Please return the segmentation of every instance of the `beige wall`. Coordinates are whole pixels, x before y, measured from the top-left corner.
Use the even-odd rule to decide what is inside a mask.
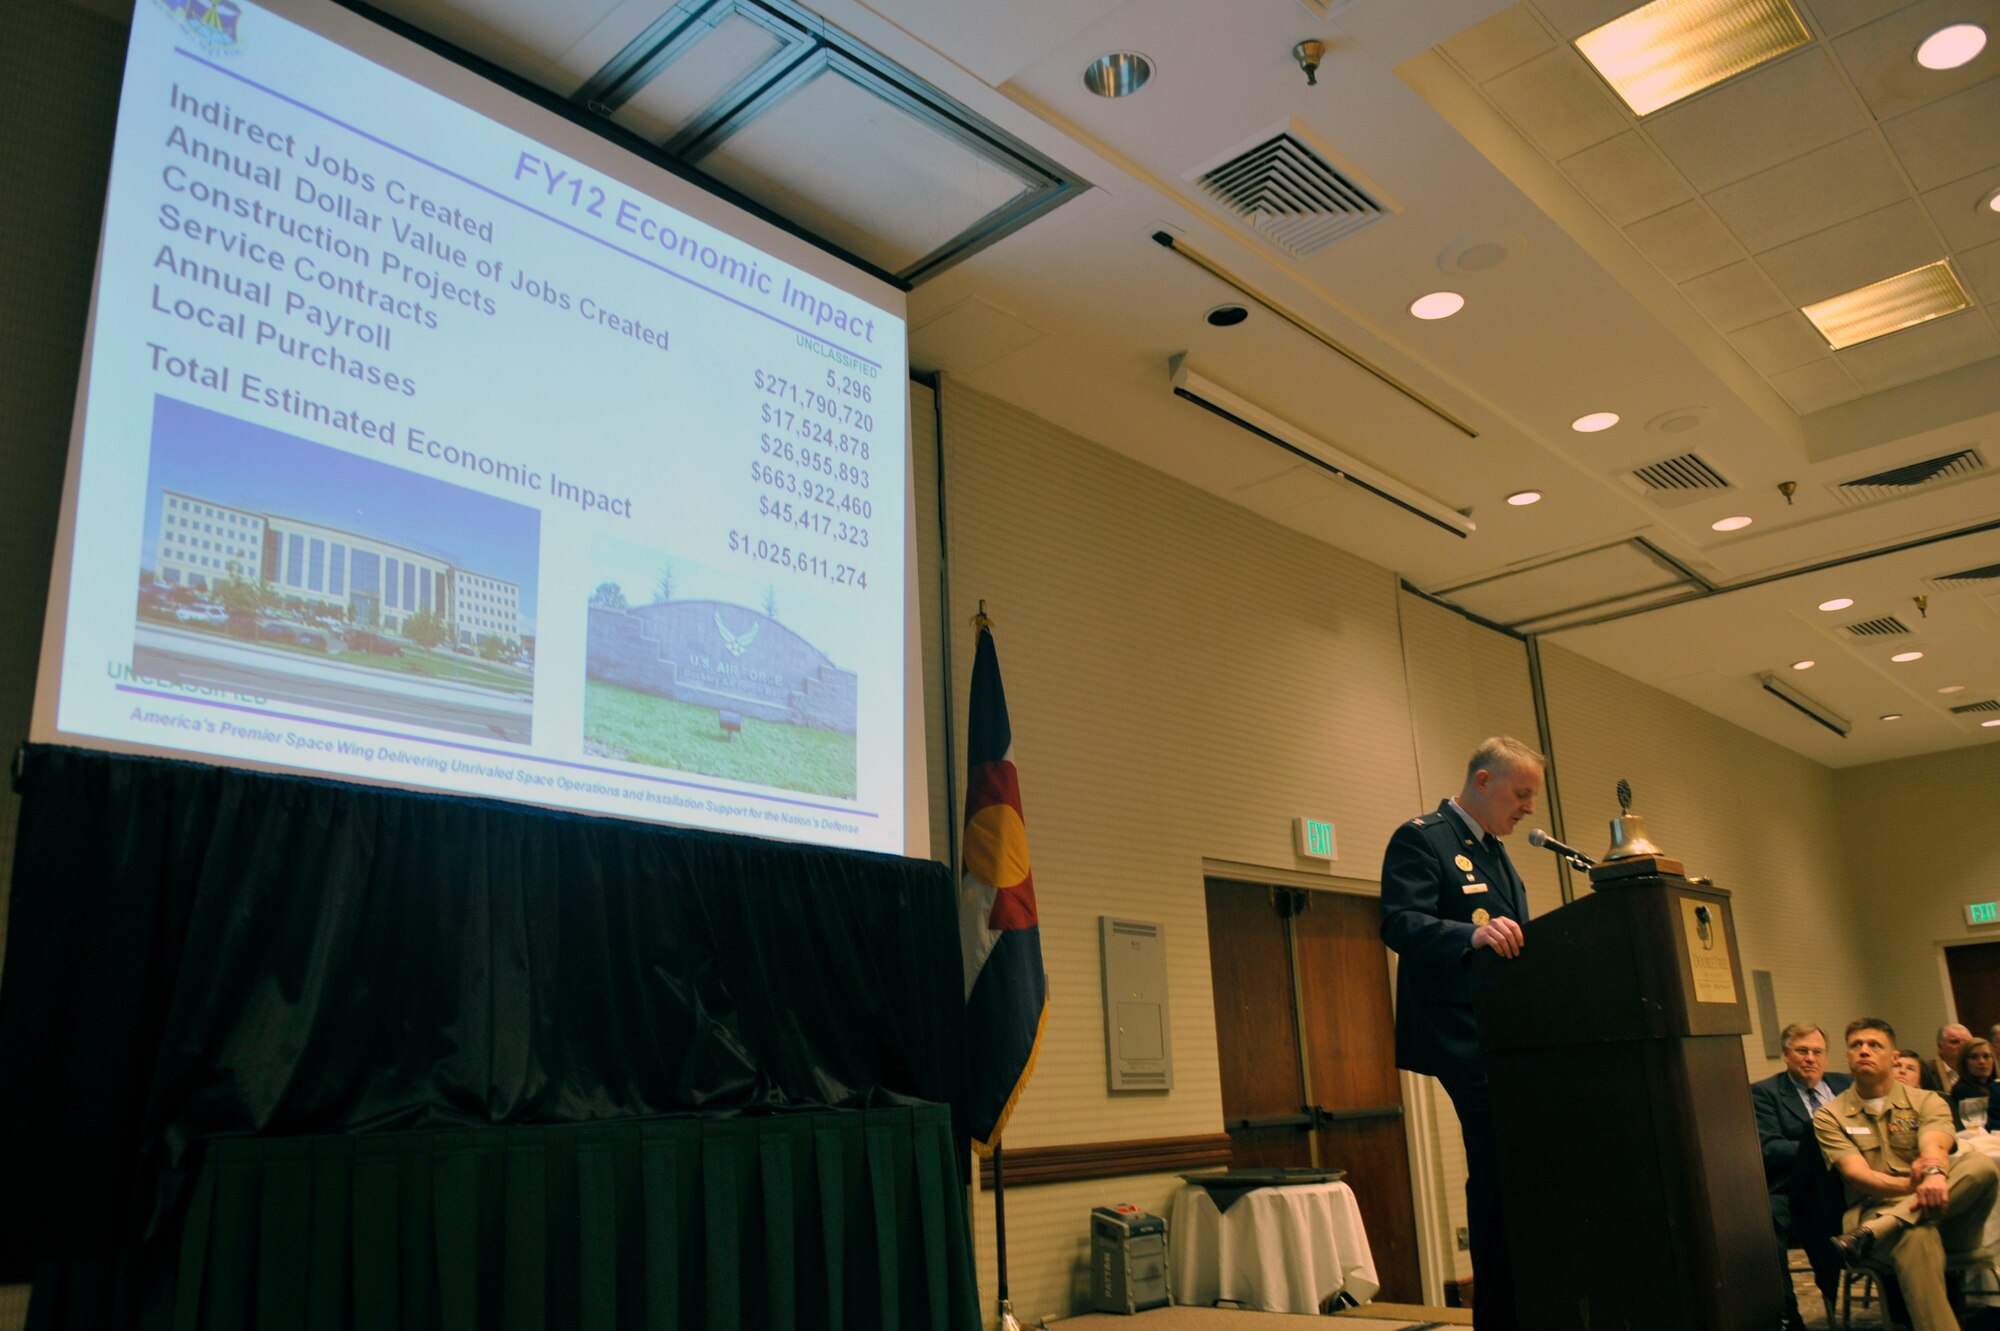
[[[1731,892],[1746,985],[1753,970],[1772,971],[1780,1021],[1813,1020],[1835,1032],[1871,995],[1858,918],[1850,900],[1834,772],[1683,702],[1556,646],[1543,646],[1543,666],[1553,744],[1571,845],[1597,856],[1609,845],[1609,820],[1619,813],[1614,788],[1619,778],[1629,778],[1652,841],[1686,863],[1689,875],[1707,876]],[[1764,1057],[1761,1033],[1753,1031],[1744,1041],[1749,1074],[1760,1078],[1782,1066]]]
[[[1868,1014],[1885,1018],[1896,1025],[1904,1044],[1931,1053],[1936,1028],[1952,1015],[1941,953],[1948,944],[2000,941],[2000,927],[1967,927],[1962,906],[2000,897],[2000,749],[1990,745],[1847,769],[1835,774],[1835,793],[1844,835],[1841,843],[1869,933],[1872,962],[1865,996]],[[2000,1018],[2000,1012],[1959,1012],[1956,1018],[1973,1024],[1978,1034]]]
[[[941,396],[955,705],[961,707],[972,642],[962,623],[981,596],[993,612],[1015,729],[1052,994],[1050,1026],[1039,1068],[1007,1135],[1014,1147],[1216,1132],[1221,1119],[1201,882],[1204,859],[1296,870],[1288,818],[1303,811],[1334,818],[1340,830],[1342,877],[1372,881],[1394,824],[1457,789],[1470,747],[1495,730],[1537,739],[1525,646],[1399,589],[1390,573],[1302,538],[949,381]],[[1842,828],[1872,825],[1841,801],[1836,773],[1552,644],[1542,651],[1550,731],[1572,841],[1591,853],[1606,844],[1617,779],[1630,778],[1656,841],[1731,891],[1744,971],[1772,970],[1783,1020],[1809,1018],[1834,1028],[1883,992],[1864,956]],[[1163,922],[1170,946],[1176,1090],[1165,1095],[1106,1091],[1095,921],[1107,912]],[[1116,1200],[1164,1210],[1179,1180],[1165,1175],[1013,1189],[1008,1203],[1011,1292],[1023,1322],[1077,1310],[1084,1286],[1088,1208]],[[1462,1218],[1463,1161],[1448,1101],[1414,1079],[1413,1117],[1431,1125],[1412,1162],[1443,1204],[1419,1216],[1445,1275],[1468,1273],[1450,1238]],[[1512,849],[1537,914],[1561,904],[1554,860],[1517,839]],[[995,1290],[991,1196],[981,1193],[975,1208],[983,1290]],[[1900,945],[1914,988],[1936,990],[1934,954]],[[1943,886],[1920,934],[1947,926],[1964,886]],[[1746,1038],[1746,1076],[1775,1072],[1756,1031]],[[1964,772],[1937,781],[1979,788]]]
[[[1052,1002],[1039,1068],[1007,1134],[1015,1147],[1218,1132],[1221,1115],[1202,885],[1204,860],[1312,871],[1292,853],[1290,818],[1307,812],[1337,823],[1343,879],[1375,880],[1385,839],[1398,823],[1457,790],[1468,751],[1495,729],[1535,737],[1524,646],[1399,590],[1393,574],[1279,527],[948,380],[942,391],[955,706],[962,706],[973,640],[962,625],[982,596],[994,617],[1023,789]],[[1106,913],[1163,923],[1170,957],[1175,1088],[1171,1093],[1113,1094],[1106,1087],[1096,921]],[[1161,1175],[1010,1190],[1008,1212],[1011,1294],[1023,1322],[1072,1312],[1086,1270],[1088,1209],[1122,1200],[1164,1210],[1178,1179]],[[1449,1202],[1434,1228],[1444,1237],[1462,1222],[1462,1161],[1447,1101],[1433,1096],[1444,1127],[1426,1147]],[[1555,876],[1546,858],[1522,860],[1535,910],[1558,904]],[[977,1213],[983,1290],[995,1290],[991,1196],[980,1194]],[[1451,1274],[1469,1270],[1454,1250]]]

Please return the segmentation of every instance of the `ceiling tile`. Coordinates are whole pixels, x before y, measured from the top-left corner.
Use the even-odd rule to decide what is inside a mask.
[[[1877,119],[1888,119],[1976,84],[2000,72],[2000,43],[1990,42],[1977,58],[1953,70],[1936,71],[1917,65],[1913,55],[1924,38],[1949,23],[1968,20],[1982,22],[1991,33],[2000,23],[2000,0],[1924,0],[1841,36],[1832,43],[1834,53]]]
[[[1493,103],[1552,160],[1560,160],[1628,129],[1629,122],[1600,82],[1570,47],[1557,47],[1488,82],[1484,90]]]
[[[2000,187],[2000,168],[1985,171],[1927,192],[1921,198],[1950,249],[1959,253],[2000,239],[2000,213],[1984,205],[1985,198]]]
[[[1807,0],[1807,7],[1827,36],[1835,36],[1870,22],[1906,6],[1911,0]]]
[[[1641,134],[1632,129],[1560,162],[1561,169],[1614,223],[1623,226],[1693,197],[1690,187]]]
[[[1810,46],[1654,115],[1646,123],[1647,132],[1698,189],[1705,194],[1865,129],[1866,117],[1822,48]]]
[[[1815,360],[1832,360],[1826,342],[1800,312],[1790,312],[1729,333],[1728,338],[1758,372],[1768,377],[1793,369]]]
[[[999,87],[1122,7],[1122,0],[1015,0],[1003,5],[937,4],[927,0],[871,0],[867,7],[938,51],[948,53],[990,86]],[[1121,45],[1107,45],[1104,50],[1130,49]],[[1072,77],[1081,77],[1081,61]]]
[[[1873,211],[1907,197],[1907,185],[1876,133],[1865,131],[1725,187],[1706,196],[1715,213],[1752,254],[1764,251]]]
[[[1637,7],[1633,0],[1535,0],[1536,6],[1554,29],[1570,41]]]
[[[1973,309],[1933,320],[1842,351],[1835,355],[1866,392],[1877,392],[2000,355],[2000,334]]]
[[[1799,414],[1804,415],[1834,407],[1862,396],[1862,391],[1836,360],[1829,357],[1769,377],[1771,384]]]
[[[910,353],[912,366],[966,375],[1042,338],[1041,331],[976,295],[967,298],[944,313],[911,330]]]
[[[1992,243],[1969,250],[1957,256],[1956,266],[1963,282],[1976,297],[1991,306],[2000,306],[2000,239]]]
[[[1756,263],[1746,260],[1698,277],[1682,285],[1682,292],[1701,314],[1719,329],[1728,332],[1781,314],[1794,308],[1772,284]]]
[[[580,0],[574,5],[552,6],[529,0],[486,0],[476,5],[435,0],[384,0],[385,11],[492,63],[537,82],[549,71],[550,53],[569,50],[616,7],[616,0]]]
[[[1912,198],[1759,255],[1756,260],[1794,306],[1811,303],[1909,271],[1942,258],[1935,235],[1920,205]]]
[[[1629,225],[1625,234],[1669,280],[1679,283],[1742,259],[1745,255],[1730,234],[1700,200],[1692,200]]]
[[[2000,79],[1993,79],[1884,123],[1883,130],[1919,190],[1927,190],[2000,163]]]
[[[1505,10],[1444,43],[1442,48],[1473,82],[1482,84],[1542,53],[1554,48],[1555,43],[1530,6],[1524,3]]]

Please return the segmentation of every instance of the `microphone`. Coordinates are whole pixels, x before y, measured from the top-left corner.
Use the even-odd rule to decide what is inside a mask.
[[[1543,829],[1535,828],[1530,831],[1528,838],[1531,845],[1548,849],[1567,859],[1579,869],[1588,869],[1594,866],[1594,861],[1580,852],[1548,835]]]

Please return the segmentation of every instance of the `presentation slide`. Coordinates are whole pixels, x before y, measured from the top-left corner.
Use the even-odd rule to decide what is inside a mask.
[[[37,709],[37,737],[454,792],[898,854],[905,850],[907,366],[901,293],[333,6],[138,0],[125,76]]]

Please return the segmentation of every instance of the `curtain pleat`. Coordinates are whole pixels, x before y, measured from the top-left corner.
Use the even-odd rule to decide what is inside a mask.
[[[476,1129],[316,1139],[236,1139],[213,1144],[197,1178],[182,1238],[174,1331],[345,1325],[379,1330],[536,1325],[610,1331],[669,1328],[917,1327],[973,1331],[980,1325],[963,1201],[952,1165],[949,1109],[928,1106],[729,1120],[634,1121],[571,1127]],[[869,1275],[850,1279],[857,1257]],[[323,1291],[351,1292],[352,1305]],[[575,1297],[542,1301],[554,1289]]]

